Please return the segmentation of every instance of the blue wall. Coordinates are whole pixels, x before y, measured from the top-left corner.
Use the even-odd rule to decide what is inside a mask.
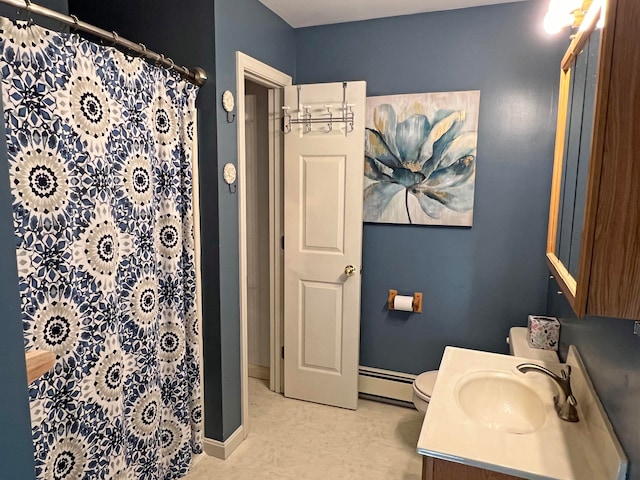
[[[558,89],[559,64],[568,41],[543,34],[541,24],[548,1],[538,0],[493,6],[309,28],[297,30],[296,83],[309,83],[348,80],[367,80],[369,96],[408,93],[466,90],[481,90],[474,223],[472,228],[457,228],[364,224],[361,348],[360,365],[412,373],[437,368],[446,344],[506,353],[505,339],[509,326],[526,324],[527,314],[544,312],[548,271],[544,261]],[[424,314],[418,315],[387,311],[385,305],[388,288],[408,293],[424,291]]]
[[[222,169],[226,162],[237,163],[237,121],[230,124],[226,122],[226,113],[218,107],[217,125],[218,147],[218,197],[220,240],[220,331],[223,423],[222,440],[227,439],[241,424],[241,383],[240,360],[238,238],[238,196],[230,193],[222,178]],[[216,98],[221,99],[222,92],[228,89],[236,93],[236,51],[240,51],[292,76],[295,68],[295,33],[290,26],[256,0],[215,0],[215,9]]]
[[[565,297],[557,294],[559,288],[554,279],[549,284],[547,313],[559,318],[561,325],[560,350],[564,359],[569,345],[576,345],[617,435],[630,461],[629,480],[640,480],[640,338],[633,335],[633,321],[619,319],[587,316],[583,319],[577,319]]]
[[[0,143],[0,266],[0,303],[2,307],[0,343],[0,384],[2,388],[2,398],[0,412],[0,478],[5,479],[27,480],[35,478],[32,436],[31,435],[23,334],[18,286],[14,230],[12,214],[12,198],[10,188],[6,143],[3,139]],[[38,3],[62,12],[67,12],[67,0],[43,0]],[[0,5],[0,15],[13,18],[17,17],[16,8]],[[38,23],[54,28],[59,25],[40,21]],[[2,131],[4,131],[4,123],[1,119]],[[3,110],[0,97],[0,112]]]
[[[24,350],[24,342],[18,286],[15,242],[12,215],[12,198],[9,186],[9,174],[6,147],[6,143],[3,139],[0,143],[0,264],[4,266],[0,271],[0,303],[2,307],[0,345],[0,383],[2,387],[2,405],[0,409],[0,478],[27,480],[35,478],[32,438],[31,434]],[[4,121],[0,121],[4,132]],[[0,111],[2,106],[0,97]]]

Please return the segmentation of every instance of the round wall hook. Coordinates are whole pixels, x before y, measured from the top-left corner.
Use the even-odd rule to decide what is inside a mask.
[[[235,166],[233,163],[226,163],[223,168],[223,177],[224,181],[228,184],[229,190],[231,194],[235,194],[237,191],[236,178],[237,180],[237,174]]]
[[[232,123],[235,121],[236,115],[231,113],[235,106],[235,102],[233,94],[230,90],[225,90],[222,95],[222,104],[223,108],[227,114],[227,123]]]

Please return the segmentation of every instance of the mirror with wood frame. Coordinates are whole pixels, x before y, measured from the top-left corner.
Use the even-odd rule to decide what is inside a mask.
[[[561,63],[558,115],[547,246],[547,259],[552,273],[569,302],[579,316],[583,316],[588,275],[590,244],[584,233],[588,225],[586,212],[589,207],[589,189],[593,188],[594,176],[592,159],[597,153],[598,146],[594,131],[599,92],[598,88],[601,48],[601,31],[597,26],[601,13],[601,3],[595,1],[585,16],[582,26],[574,37]]]

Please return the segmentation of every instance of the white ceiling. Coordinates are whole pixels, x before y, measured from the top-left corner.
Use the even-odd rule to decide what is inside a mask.
[[[523,0],[258,0],[263,4],[282,18],[294,28],[354,21],[419,13],[447,10],[502,3],[509,3]]]

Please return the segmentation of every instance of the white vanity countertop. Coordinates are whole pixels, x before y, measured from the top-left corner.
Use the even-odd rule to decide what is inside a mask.
[[[557,415],[552,398],[560,391],[548,376],[534,372],[523,374],[516,369],[517,364],[533,362],[529,359],[452,347],[447,347],[443,356],[438,377],[416,448],[420,454],[530,479],[585,480],[625,480],[628,462],[599,401],[576,349],[572,345],[566,363],[572,366],[572,388],[578,403],[579,422],[572,423],[561,420]],[[461,408],[456,399],[456,386],[461,378],[476,372],[494,372],[507,373],[536,391],[543,401],[547,414],[543,425],[533,433],[517,434],[493,430],[471,419]],[[559,374],[565,364],[533,361]]]

